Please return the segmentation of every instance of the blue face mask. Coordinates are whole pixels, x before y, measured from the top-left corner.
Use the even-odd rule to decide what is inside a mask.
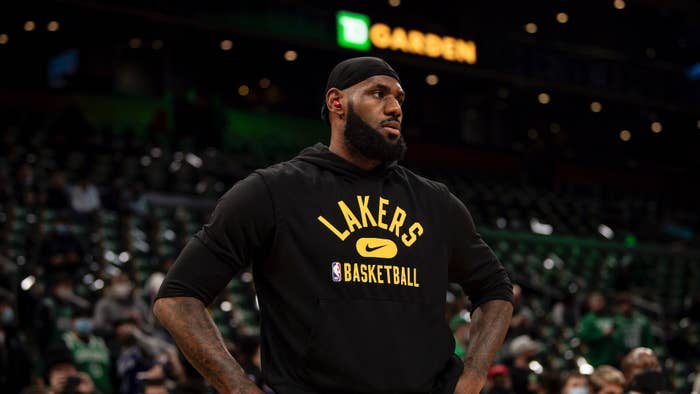
[[[76,332],[80,335],[84,335],[85,336],[89,335],[92,331],[93,325],[91,320],[86,318],[78,318],[80,319],[76,319],[75,324],[74,322]]]
[[[588,394],[588,389],[584,387],[573,387],[575,388],[571,388],[568,392],[568,394]]]
[[[3,325],[7,325],[11,324],[14,320],[14,313],[13,309],[8,307],[3,310],[1,315],[0,316],[0,321]]]

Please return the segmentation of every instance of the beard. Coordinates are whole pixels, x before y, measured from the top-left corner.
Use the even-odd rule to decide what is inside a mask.
[[[403,159],[407,148],[403,135],[401,135],[392,142],[388,141],[379,130],[375,129],[359,117],[354,111],[352,103],[349,103],[347,118],[344,134],[344,139],[346,144],[352,153],[360,155],[371,160],[377,160],[381,162],[391,162]]]

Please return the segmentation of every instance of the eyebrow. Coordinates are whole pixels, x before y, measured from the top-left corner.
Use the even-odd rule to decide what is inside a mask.
[[[376,83],[378,84],[372,85],[369,89],[371,90],[376,89],[380,89],[384,91],[385,92],[391,92],[392,89],[388,86],[384,84],[380,83]],[[403,90],[399,90],[399,92],[396,96],[401,99],[405,99],[405,93]]]

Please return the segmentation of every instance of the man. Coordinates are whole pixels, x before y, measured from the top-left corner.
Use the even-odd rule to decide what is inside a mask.
[[[96,388],[90,377],[86,373],[78,371],[70,352],[63,344],[57,343],[48,348],[42,355],[44,359],[43,372],[43,376],[45,384],[48,388],[49,393],[54,394],[92,394],[96,393]]]
[[[191,363],[222,393],[261,393],[229,353],[206,308],[237,272],[252,262],[261,315],[261,348],[263,377],[277,394],[351,392],[478,393],[486,381],[487,372],[507,330],[512,311],[512,286],[502,265],[475,230],[471,216],[463,204],[440,183],[427,180],[396,164],[406,150],[401,131],[403,92],[398,74],[382,59],[363,57],[345,60],[334,67],[328,79],[322,114],[331,129],[330,147],[317,144],[290,161],[259,170],[239,182],[221,198],[209,222],[185,247],[164,281],[153,309],[159,321],[167,328]],[[463,363],[453,353],[455,343],[443,314],[448,281],[460,283],[473,304],[471,342]]]
[[[75,365],[78,370],[87,374],[91,379],[95,385],[96,389],[102,394],[111,394],[113,391],[110,376],[110,353],[103,339],[93,334],[93,324],[91,311],[85,308],[78,310],[72,317],[71,330],[63,334],[63,341],[67,347],[71,352]]]
[[[590,377],[590,381],[592,392],[592,394],[624,394],[625,379],[623,373],[614,367],[608,365],[604,365],[595,369],[593,373]]]
[[[619,298],[618,307],[618,312],[615,316],[615,328],[619,331],[620,343],[622,349],[625,354],[634,349],[640,347],[652,348],[654,343],[651,325],[648,318],[636,310],[631,299],[627,294]]]
[[[588,394],[589,390],[589,385],[587,377],[583,375],[577,371],[571,371],[565,376],[561,391],[559,392],[562,394]]]
[[[601,365],[617,365],[620,346],[619,335],[616,331],[615,323],[613,315],[611,315],[606,307],[606,301],[604,297],[601,293],[595,292],[589,296],[588,301],[589,312],[582,319],[578,328],[578,335],[586,348],[585,358],[592,366],[597,367]]]

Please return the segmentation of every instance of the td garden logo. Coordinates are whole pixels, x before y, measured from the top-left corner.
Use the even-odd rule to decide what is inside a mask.
[[[397,51],[434,58],[441,58],[448,61],[471,64],[475,64],[477,59],[475,42],[457,38],[422,32],[414,29],[407,30],[401,27],[391,27],[383,23],[370,24],[370,19],[368,15],[344,11],[339,11],[336,16],[337,28],[337,42],[340,47],[364,51],[369,51],[373,46],[377,48]]]

